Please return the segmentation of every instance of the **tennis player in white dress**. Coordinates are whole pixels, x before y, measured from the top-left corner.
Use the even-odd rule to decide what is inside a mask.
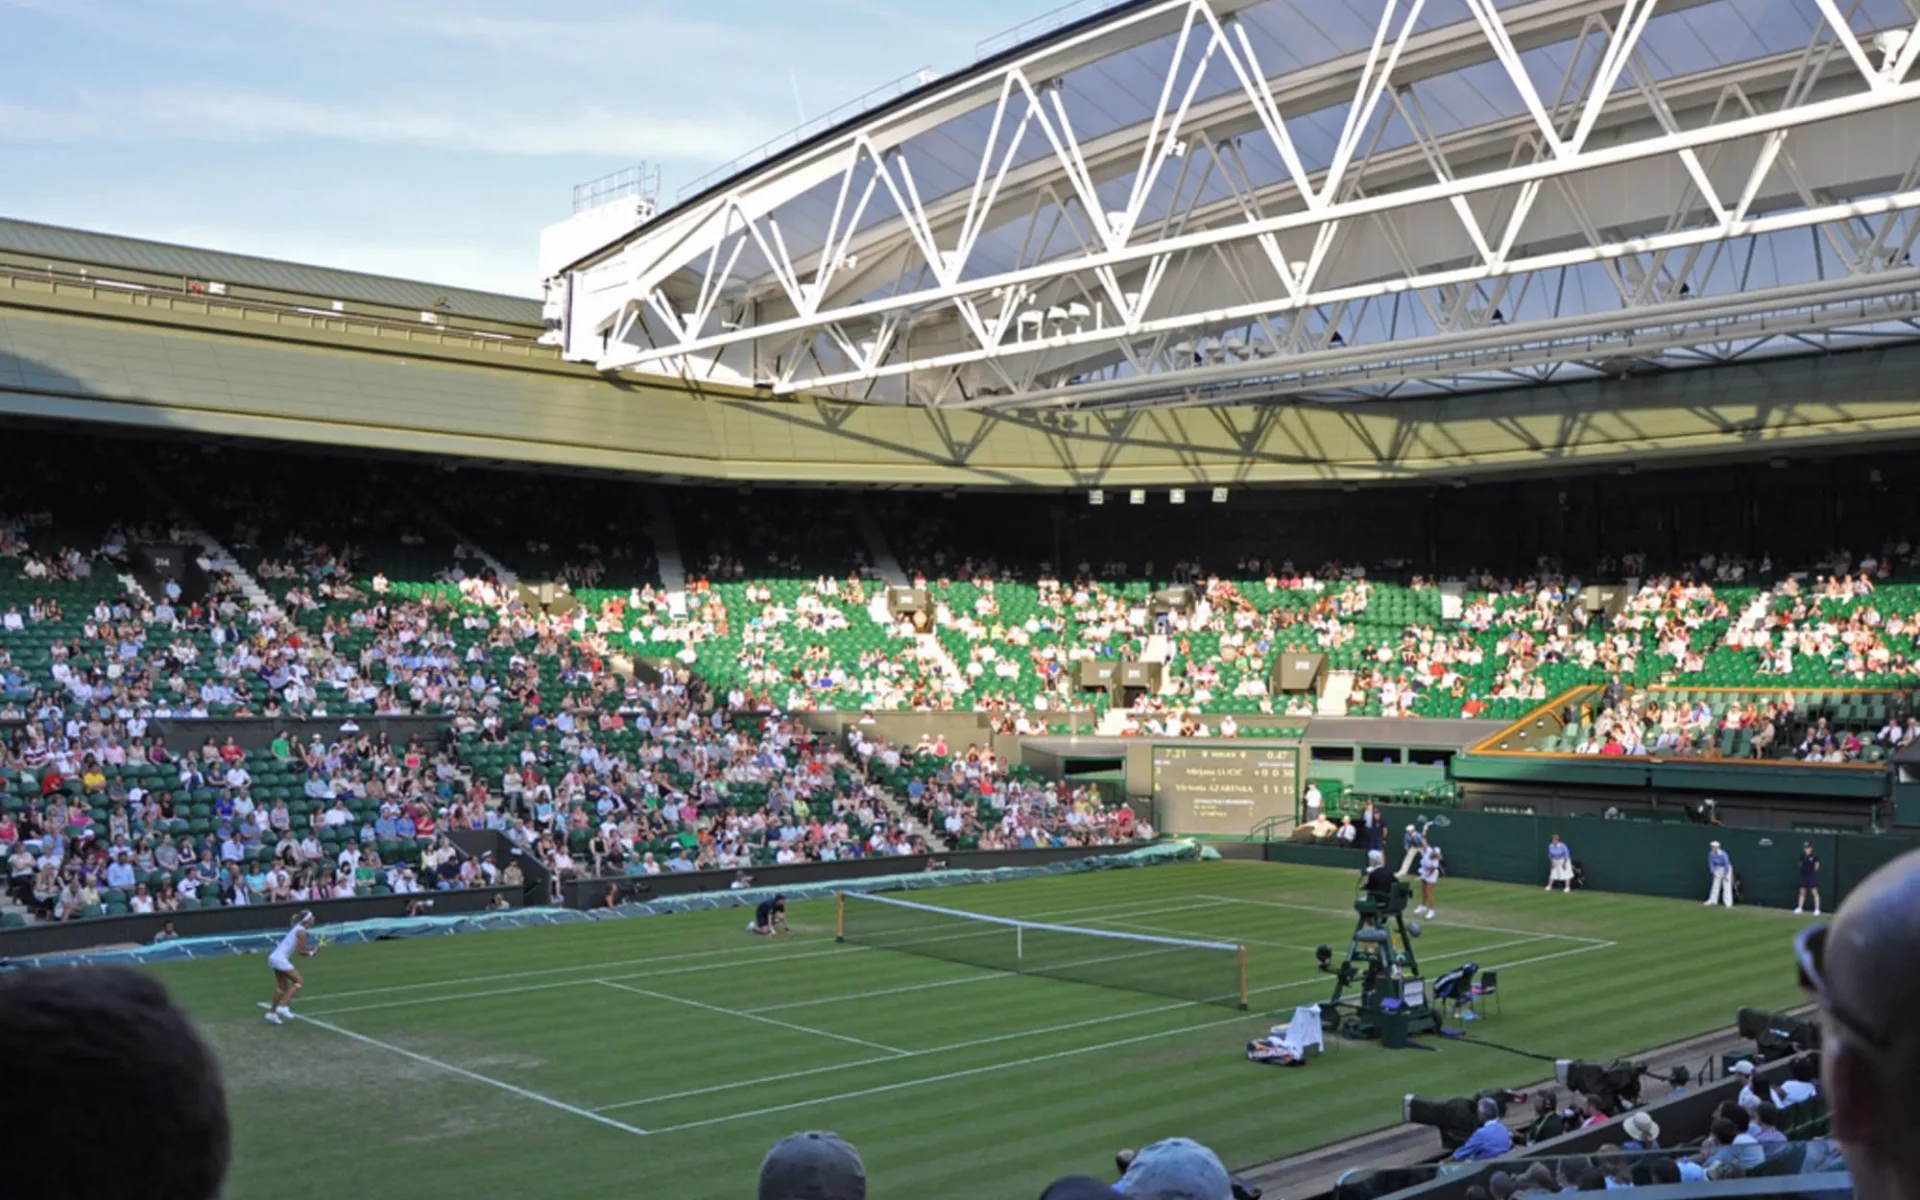
[[[310,940],[308,931],[315,921],[314,915],[309,909],[297,915],[289,931],[283,936],[267,959],[275,977],[275,990],[264,1019],[277,1025],[291,1015],[290,1002],[303,985],[303,980],[293,961],[296,956],[310,957],[318,952],[318,945]]]

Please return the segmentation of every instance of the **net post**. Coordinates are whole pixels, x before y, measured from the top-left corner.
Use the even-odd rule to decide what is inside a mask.
[[[836,892],[836,942],[845,942],[846,893]]]
[[[1246,947],[1243,945],[1238,948],[1237,958],[1238,962],[1239,988],[1238,1006],[1241,1011],[1247,1011],[1249,1007],[1248,968],[1248,956]]]

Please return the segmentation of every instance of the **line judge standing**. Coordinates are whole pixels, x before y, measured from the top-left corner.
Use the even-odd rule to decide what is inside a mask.
[[[1734,902],[1733,868],[1730,857],[1717,840],[1710,843],[1708,862],[1712,883],[1705,905],[1710,906],[1717,903],[1730,908]]]
[[[1556,832],[1551,838],[1547,853],[1550,871],[1545,890],[1552,891],[1556,883],[1561,884],[1564,891],[1570,895],[1574,874],[1570,848]]]

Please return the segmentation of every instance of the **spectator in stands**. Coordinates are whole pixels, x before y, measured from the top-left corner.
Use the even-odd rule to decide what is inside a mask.
[[[1818,1073],[1818,1064],[1812,1056],[1803,1055],[1793,1061],[1790,1068],[1790,1077],[1779,1084],[1779,1091],[1787,1106],[1796,1105],[1814,1097],[1817,1093],[1816,1081]]]
[[[758,1200],[865,1200],[867,1183],[865,1166],[857,1150],[834,1133],[817,1131],[795,1134],[774,1144],[763,1159],[758,1176]]]
[[[1723,1104],[1717,1109],[1710,1128],[1710,1136],[1702,1151],[1702,1161],[1712,1178],[1717,1168],[1737,1167],[1737,1173],[1743,1174],[1758,1168],[1764,1161],[1766,1153],[1750,1130],[1751,1118],[1745,1109],[1735,1104]]]
[[[1481,1124],[1452,1155],[1453,1161],[1471,1161],[1497,1159],[1509,1153],[1513,1146],[1511,1134],[1501,1120],[1498,1105],[1491,1097],[1482,1097],[1476,1105],[1476,1117]]]
[[[1629,1113],[1622,1126],[1628,1140],[1622,1145],[1628,1152],[1649,1152],[1659,1149],[1660,1127],[1645,1110],[1636,1110]]]
[[[1544,1088],[1534,1096],[1535,1119],[1526,1136],[1526,1142],[1530,1145],[1561,1136],[1565,1131],[1565,1120],[1559,1109],[1557,1092],[1551,1088]]]
[[[230,1156],[230,1134],[224,1088],[216,1059],[188,1017],[172,1003],[163,986],[146,973],[122,968],[84,968],[58,971],[24,971],[0,977],[0,1061],[5,1063],[9,1085],[0,1089],[0,1143],[9,1194],[63,1200],[218,1200]],[[72,1116],[97,1104],[103,1096],[140,1117],[115,1128],[113,1153],[101,1153],[96,1131]]]
[[[1633,1187],[1632,1171],[1627,1155],[1621,1145],[1602,1145],[1595,1153],[1595,1165],[1602,1174],[1606,1191]]]
[[[1796,945],[1803,983],[1819,1000],[1827,1036],[1823,1048],[1823,1085],[1829,1099],[1833,1136],[1841,1143],[1860,1200],[1913,1200],[1920,1195],[1920,1141],[1912,1133],[1920,1124],[1920,1046],[1910,1016],[1920,1005],[1920,852],[1911,852],[1878,869],[1845,899],[1829,929],[1815,926],[1803,931]]]
[[[1761,1102],[1753,1112],[1753,1122],[1749,1130],[1762,1147],[1767,1157],[1772,1157],[1785,1151],[1789,1142],[1787,1135],[1778,1127],[1780,1110],[1771,1102]]]
[[[1785,1103],[1784,1097],[1769,1083],[1756,1077],[1754,1063],[1748,1059],[1732,1064],[1728,1069],[1730,1074],[1741,1077],[1744,1082],[1738,1098],[1738,1105],[1749,1114],[1753,1113],[1762,1102]]]

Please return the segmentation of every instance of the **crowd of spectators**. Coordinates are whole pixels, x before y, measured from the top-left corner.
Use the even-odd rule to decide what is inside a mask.
[[[927,737],[905,749],[882,740],[856,725],[847,733],[850,750],[863,761],[877,764],[883,773],[908,775],[902,798],[908,815],[953,847],[1000,850],[1112,845],[1152,840],[1155,831],[1126,805],[1111,803],[1098,786],[1019,775],[987,745],[971,744],[955,755],[941,738]]]

